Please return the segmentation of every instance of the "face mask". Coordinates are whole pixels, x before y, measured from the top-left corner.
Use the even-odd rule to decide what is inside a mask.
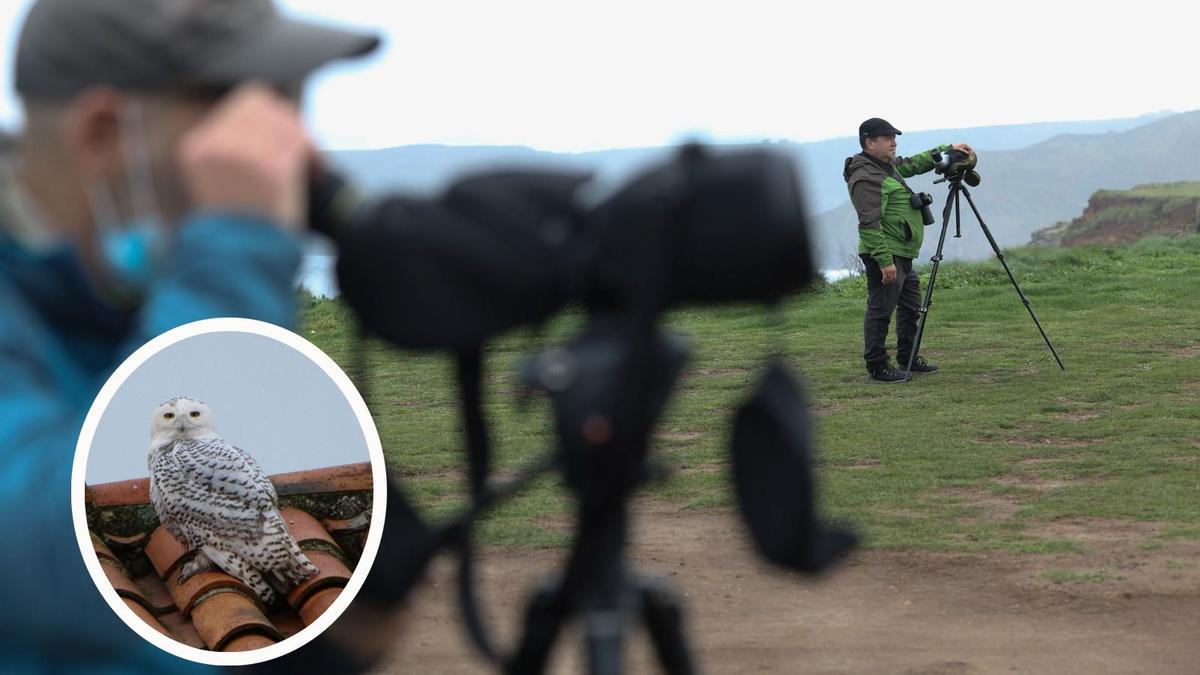
[[[145,298],[160,272],[168,245],[168,233],[155,192],[152,160],[141,105],[136,103],[122,110],[120,139],[128,183],[130,202],[134,214],[131,220],[123,222],[118,215],[113,195],[107,183],[94,184],[88,188],[87,193],[99,239],[99,256],[104,267],[108,293],[127,303],[135,304]]]
[[[138,223],[119,232],[106,233],[102,238],[103,258],[114,283],[118,285],[123,294],[135,296],[136,300],[144,297],[153,284],[156,277],[160,256],[158,252],[161,242],[161,231],[156,225],[147,223]]]

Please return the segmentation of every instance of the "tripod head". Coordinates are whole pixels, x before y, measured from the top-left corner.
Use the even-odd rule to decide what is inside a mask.
[[[981,181],[981,176],[976,172],[972,170],[942,177],[933,181],[933,185],[948,182],[952,184],[960,184],[964,182],[971,187],[977,187]]]
[[[934,181],[934,183],[948,182],[955,183],[965,182],[972,187],[978,186],[981,181],[980,175],[974,170],[977,164],[978,159],[974,151],[966,152],[956,149],[944,154],[937,150],[932,151],[931,155],[935,163],[934,171],[944,176],[942,178]]]

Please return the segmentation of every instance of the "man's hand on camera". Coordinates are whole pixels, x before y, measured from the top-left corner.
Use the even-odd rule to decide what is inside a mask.
[[[243,212],[266,217],[284,229],[297,230],[305,223],[307,170],[316,153],[294,104],[263,85],[247,84],[236,89],[221,102],[208,117],[187,134],[181,143],[179,155],[183,178],[195,209]]]
[[[969,154],[973,152],[973,148],[969,144],[963,143],[952,145],[952,148],[956,150]]]
[[[886,285],[895,282],[897,275],[897,269],[895,263],[886,267],[882,268],[882,283]]]

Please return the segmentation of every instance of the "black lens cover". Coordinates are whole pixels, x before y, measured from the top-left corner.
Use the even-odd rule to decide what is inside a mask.
[[[776,363],[769,366],[758,387],[736,413],[731,446],[735,485],[741,512],[759,553],[769,561],[784,567],[810,573],[822,571],[855,546],[857,539],[853,533],[823,525],[816,515],[815,480],[813,476],[807,406],[797,383],[782,365]]]

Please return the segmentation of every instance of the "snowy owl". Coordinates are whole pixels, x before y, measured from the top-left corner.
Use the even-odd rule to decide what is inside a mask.
[[[203,402],[182,396],[159,405],[153,413],[148,461],[150,475],[149,496],[163,526],[190,551],[195,549],[195,557],[182,567],[178,584],[214,565],[245,582],[267,604],[274,602],[275,590],[284,591],[319,571],[296,544],[279,512],[278,499],[273,485],[251,456],[223,439],[214,429],[212,412]]]

